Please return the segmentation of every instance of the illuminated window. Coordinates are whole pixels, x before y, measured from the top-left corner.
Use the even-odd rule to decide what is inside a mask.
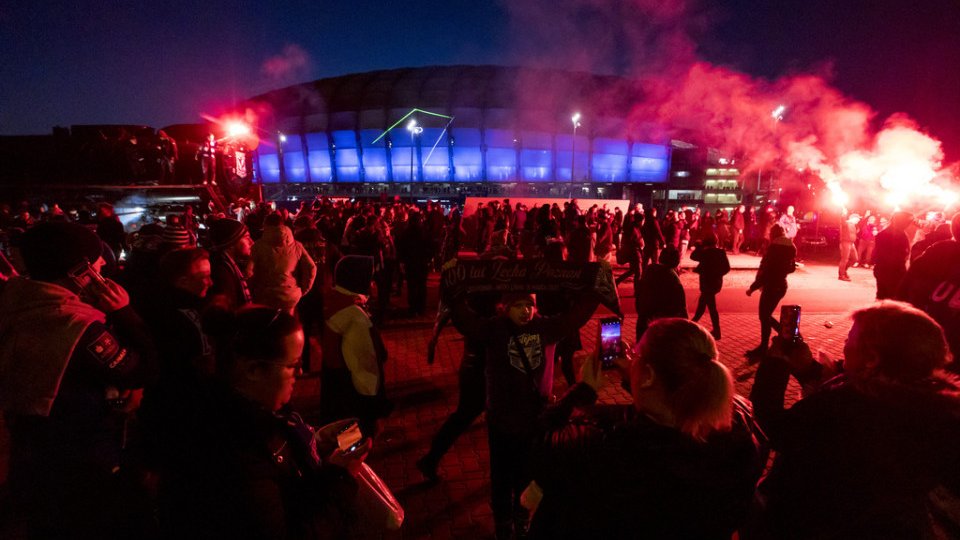
[[[484,134],[487,147],[486,157],[487,161],[487,179],[493,181],[503,181],[516,180],[517,169],[515,143],[515,138],[513,131],[500,129],[487,129]]]
[[[280,174],[279,163],[278,157],[276,153],[276,149],[268,149],[273,153],[265,153],[265,149],[262,145],[258,153],[259,157],[259,162],[263,183],[278,183]]]
[[[387,163],[386,154],[386,137],[381,138],[376,144],[372,142],[382,134],[381,130],[372,129],[360,130],[361,142],[363,148],[362,157],[366,182],[384,182],[388,181]]]
[[[604,138],[596,138],[593,142],[592,181],[622,182],[627,179],[627,141],[623,140]]]
[[[357,182],[360,180],[359,175],[359,155],[356,147],[357,145],[355,131],[335,131],[332,133],[336,150],[335,156],[337,171],[337,180],[340,182]]]
[[[328,139],[326,133],[308,133],[306,136],[308,151],[308,158],[312,182],[330,182],[332,179],[332,171],[330,163],[330,158],[328,146]]]
[[[476,182],[483,179],[482,164],[482,158],[480,146],[480,133],[479,129],[456,128],[451,131],[454,139],[453,152],[453,157],[456,181]]]
[[[522,132],[521,169],[523,179],[532,181],[552,179],[552,135],[544,132]]]

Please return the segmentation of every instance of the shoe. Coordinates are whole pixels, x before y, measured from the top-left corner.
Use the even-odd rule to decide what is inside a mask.
[[[851,266],[851,267],[856,268],[860,267],[860,264],[858,263],[853,263]]]
[[[438,482],[440,479],[437,468],[438,464],[434,462],[426,456],[425,456],[416,461],[415,466],[420,471],[424,478],[430,482]]]
[[[714,330],[710,332],[712,333],[711,334],[715,340],[721,340],[721,332],[718,330]]]
[[[746,351],[744,355],[747,359],[747,365],[754,365],[760,362],[765,355],[767,351],[759,347]]]
[[[850,282],[851,280],[852,279],[848,276],[839,276],[838,279],[842,281]]]

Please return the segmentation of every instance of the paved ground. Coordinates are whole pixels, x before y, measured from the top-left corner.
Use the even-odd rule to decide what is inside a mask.
[[[442,483],[431,485],[425,483],[413,464],[428,448],[431,437],[455,406],[457,397],[456,372],[462,350],[462,342],[454,329],[447,328],[440,339],[435,365],[427,366],[425,359],[426,345],[432,329],[432,317],[416,319],[397,319],[382,333],[391,357],[386,367],[389,394],[396,404],[395,412],[384,424],[383,434],[369,461],[392,489],[406,510],[406,521],[401,532],[389,534],[387,538],[486,538],[492,536],[492,520],[489,505],[489,468],[485,424],[481,418],[457,443],[441,464]],[[802,331],[815,352],[819,348],[835,358],[840,355],[849,324],[845,313],[872,300],[875,285],[869,271],[852,269],[853,283],[837,282],[835,266],[807,265],[790,278],[790,291],[784,301],[804,305]],[[722,361],[731,369],[740,393],[748,395],[755,369],[746,365],[742,352],[757,345],[759,326],[755,312],[757,296],[749,298],[742,294],[753,278],[757,257],[744,255],[731,260],[736,270],[727,276],[724,290],[718,298],[724,337],[719,343]],[[309,416],[315,410],[318,393],[317,379],[309,376],[299,381],[295,399],[299,409]],[[631,284],[627,283],[619,288],[626,315],[623,336],[634,336],[635,322]],[[619,387],[618,381],[612,379],[600,394],[604,402],[624,403],[629,399]],[[696,274],[682,274],[691,315],[696,303]],[[5,478],[8,441],[0,419],[0,484]],[[595,318],[582,329],[583,344],[592,343],[597,323]],[[565,386],[558,372],[554,393],[561,394]],[[431,303],[435,305],[437,277],[431,279]],[[799,397],[799,388],[791,386],[788,397],[792,401]],[[702,321],[709,327],[708,317]]]
[[[462,350],[462,342],[454,329],[448,327],[442,335],[435,364],[429,367],[424,359],[432,321],[426,319],[398,321],[383,333],[392,360],[387,365],[389,393],[398,407],[384,425],[383,437],[368,461],[391,487],[406,510],[406,522],[401,532],[389,534],[386,538],[489,538],[492,534],[492,520],[489,505],[489,467],[485,425],[482,418],[461,438],[441,463],[442,482],[432,485],[424,482],[413,463],[428,449],[432,435],[456,405],[457,393],[456,372]],[[813,350],[822,350],[832,357],[839,357],[850,325],[845,312],[869,301],[873,294],[873,285],[866,272],[854,276],[855,283],[837,282],[834,267],[806,266],[790,279],[794,299],[809,300],[824,295],[833,299],[831,311],[804,311],[802,329]],[[757,345],[759,326],[755,313],[757,297],[748,298],[742,293],[753,278],[753,270],[731,272],[725,286],[730,295],[744,298],[722,314],[723,338],[719,343],[721,359],[732,371],[739,392],[748,395],[755,369],[746,365],[742,352]],[[627,314],[623,332],[626,337],[634,335],[636,318],[632,317],[632,285],[626,284],[620,288]],[[614,374],[602,393],[603,402],[625,403],[629,398],[620,388]],[[305,407],[309,407],[316,388],[315,380],[305,379],[298,393]],[[696,275],[683,275],[691,311],[696,301]],[[591,343],[596,331],[596,318],[582,329],[583,344]],[[790,403],[799,397],[799,387],[791,385],[788,395]],[[554,389],[561,395],[566,385],[558,373]]]

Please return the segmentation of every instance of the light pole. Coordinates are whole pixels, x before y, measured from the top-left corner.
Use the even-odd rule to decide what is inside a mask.
[[[410,132],[411,137],[410,158],[411,162],[410,167],[410,183],[414,182],[414,158],[415,142],[416,136],[423,132],[423,128],[418,125],[416,119],[411,119],[407,125],[406,129]]]
[[[776,107],[771,113],[771,117],[773,118],[775,122],[774,128],[776,131],[776,127],[783,118],[786,108],[785,106],[781,104]],[[757,195],[759,195],[761,187],[761,179],[762,167],[758,170],[757,191]]]
[[[581,126],[580,122],[581,114],[577,111],[571,118],[572,123],[573,127],[572,148],[571,157],[571,182],[575,181],[575,154],[576,132],[577,128]]]

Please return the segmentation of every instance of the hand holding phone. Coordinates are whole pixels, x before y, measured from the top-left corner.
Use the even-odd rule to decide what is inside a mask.
[[[616,359],[622,354],[623,350],[621,336],[621,328],[622,324],[620,319],[615,317],[600,319],[599,326],[598,346],[597,349],[602,369],[612,368]]]

